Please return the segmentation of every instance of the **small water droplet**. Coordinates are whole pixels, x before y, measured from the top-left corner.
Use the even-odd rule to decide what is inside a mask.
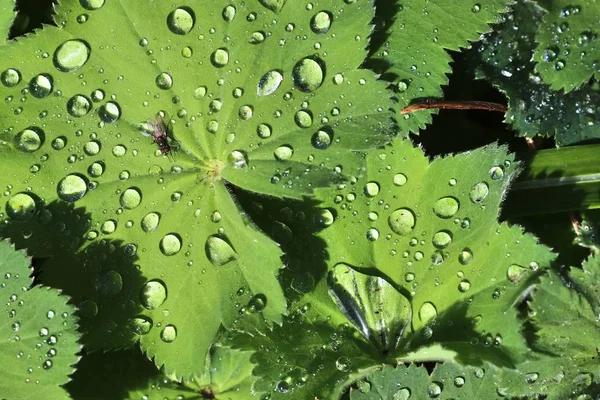
[[[102,121],[106,123],[110,123],[114,122],[120,118],[121,112],[119,105],[115,102],[109,101],[101,106],[98,111],[98,114]]]
[[[161,331],[160,336],[162,341],[166,343],[172,343],[177,337],[177,331],[175,326],[173,325],[168,325]]]
[[[150,212],[143,217],[140,225],[143,231],[147,233],[152,232],[157,228],[160,221],[160,214],[159,214],[155,212]]]
[[[0,76],[0,80],[4,86],[9,87],[13,87],[20,83],[21,79],[21,75],[19,71],[17,69],[11,68],[7,68],[9,69],[4,70]]]
[[[318,34],[323,34],[328,32],[331,26],[333,16],[329,12],[325,11],[320,11],[311,18],[310,26],[312,31]]]
[[[29,83],[29,90],[32,95],[37,98],[43,98],[48,96],[53,90],[53,79],[51,75],[47,74],[39,74],[31,79]]]
[[[527,273],[527,269],[526,268],[516,264],[513,264],[508,267],[507,273],[507,277],[510,282],[515,283],[521,280],[526,273]]]
[[[227,22],[231,22],[234,18],[236,14],[236,8],[230,4],[223,9],[222,14],[223,19]]]
[[[293,155],[293,148],[289,146],[283,145],[285,146],[280,146],[274,151],[274,155],[275,159],[280,160],[290,160]]]
[[[435,247],[439,249],[443,249],[447,247],[451,244],[452,240],[452,233],[449,231],[443,230],[434,234],[433,239],[432,237],[432,242]]]
[[[313,121],[311,112],[306,110],[300,110],[295,114],[294,119],[297,125],[302,128],[307,128],[311,126],[312,126]]]
[[[173,84],[173,80],[171,75],[165,72],[163,72],[157,76],[155,82],[158,88],[164,90],[166,90],[172,88]]]
[[[324,150],[328,148],[332,141],[332,135],[325,130],[319,130],[315,133],[314,133],[311,139],[311,143],[313,147],[320,150]]]

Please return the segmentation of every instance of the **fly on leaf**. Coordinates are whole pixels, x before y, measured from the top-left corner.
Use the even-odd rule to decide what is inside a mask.
[[[162,154],[167,155],[171,150],[168,140],[167,133],[167,127],[163,119],[163,117],[160,113],[156,115],[155,121],[149,120],[146,121],[146,124],[142,124],[141,132],[146,136],[151,136],[154,140]]]

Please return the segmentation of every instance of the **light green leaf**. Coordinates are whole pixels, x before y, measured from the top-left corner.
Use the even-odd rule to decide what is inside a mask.
[[[2,399],[13,400],[23,400],[44,398],[53,399],[67,398],[67,392],[60,386],[68,382],[69,376],[74,370],[73,366],[78,360],[78,353],[81,347],[78,343],[80,336],[77,331],[77,321],[74,307],[66,304],[68,298],[55,289],[44,287],[32,286],[30,260],[23,251],[17,251],[6,241],[0,241],[0,294],[4,300],[0,331],[3,339],[0,345],[0,360],[1,370],[0,391]]]
[[[458,351],[458,357],[464,361],[487,357],[499,364],[510,365],[524,356],[525,344],[519,332],[520,326],[513,307],[532,280],[555,257],[547,248],[538,245],[535,238],[522,232],[520,228],[496,223],[500,202],[517,170],[517,165],[505,149],[491,146],[468,153],[436,159],[430,164],[421,149],[414,148],[409,141],[397,140],[392,146],[368,153],[365,177],[335,190],[319,191],[318,198],[323,200],[321,212],[329,213],[332,217],[323,224],[325,228],[319,235],[328,245],[330,268],[341,263],[363,271],[382,275],[410,299],[412,310],[412,321],[409,348],[437,342]]]
[[[498,21],[500,14],[508,11],[508,7],[514,0],[491,0],[483,2],[477,2],[470,0],[459,0],[448,2],[424,2],[420,0],[408,0],[399,2],[399,10],[393,23],[390,27],[388,40],[371,58],[371,62],[388,64],[389,68],[385,69],[385,73],[393,80],[392,86],[396,93],[397,103],[394,109],[398,112],[416,100],[442,96],[442,86],[448,83],[447,75],[451,73],[450,63],[451,57],[445,50],[457,50],[469,46],[469,42],[478,40],[481,33],[490,31],[488,24]],[[402,135],[416,132],[430,122],[433,111],[419,111],[397,117],[400,131]]]
[[[203,371],[206,354],[220,326],[255,331],[281,321],[287,307],[276,276],[282,265],[279,247],[243,218],[232,194],[238,188],[271,195],[299,198],[346,175],[357,174],[361,162],[351,153],[387,142],[391,103],[385,86],[373,72],[357,69],[364,59],[373,15],[373,3],[325,0],[306,4],[297,2],[233,3],[226,1],[186,1],[176,4],[141,1],[116,2],[63,0],[57,9],[57,28],[50,27],[0,49],[1,97],[9,100],[1,112],[0,154],[9,161],[0,183],[9,190],[1,212],[10,217],[4,227],[16,235],[24,247],[44,236],[39,248],[56,238],[45,236],[51,226],[68,233],[61,252],[47,246],[40,255],[55,255],[43,265],[42,279],[66,290],[77,304],[94,304],[86,337],[92,347],[127,347],[139,338],[145,352],[170,373],[188,377]],[[60,213],[49,211],[75,201],[83,218],[65,229]],[[73,269],[77,261],[87,260],[88,251],[94,254],[89,268]],[[141,134],[154,133],[159,144]],[[29,222],[41,229],[25,232]],[[74,262],[64,266],[61,256]]]
[[[543,10],[533,2],[520,2],[515,6],[512,14],[491,33],[484,35],[483,39],[468,55],[477,78],[489,80],[507,95],[509,109],[505,120],[520,135],[532,137],[538,135],[555,136],[557,145],[563,146],[600,137],[600,118],[595,111],[596,104],[600,103],[600,94],[597,85],[587,85],[567,93],[553,90],[544,77],[534,71],[536,64],[531,60],[537,45],[535,39],[542,23]]]
[[[15,18],[16,13],[14,12],[15,4],[15,0],[0,0],[0,44],[5,43],[8,37],[9,31],[12,24]]]
[[[600,4],[593,0],[581,0],[577,1],[569,0],[540,0],[539,2],[548,12],[544,17],[544,22],[541,26],[536,37],[538,44],[533,59],[537,64],[536,69],[547,83],[555,90],[563,89],[568,92],[585,84],[592,77],[600,78],[600,45],[597,40],[600,33],[598,22],[600,15]]]

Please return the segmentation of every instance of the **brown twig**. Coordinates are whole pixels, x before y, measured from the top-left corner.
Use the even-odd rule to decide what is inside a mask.
[[[404,108],[400,111],[400,114],[405,114],[420,110],[429,109],[445,109],[468,110],[474,109],[507,113],[507,107],[503,105],[496,103],[480,101],[465,101],[461,102],[443,101],[437,101],[433,100],[431,101],[427,101],[423,103],[411,105]]]

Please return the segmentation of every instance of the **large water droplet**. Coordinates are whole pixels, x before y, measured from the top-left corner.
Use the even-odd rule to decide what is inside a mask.
[[[477,204],[481,203],[487,196],[489,193],[489,188],[487,183],[485,182],[479,182],[471,188],[469,195],[470,200],[474,203]]]
[[[39,74],[31,79],[29,86],[30,93],[37,98],[43,98],[49,95],[53,90],[53,78],[48,74]]]
[[[527,269],[526,268],[516,264],[513,264],[508,267],[507,273],[507,277],[509,281],[515,283],[521,280],[523,276],[527,273]]]
[[[143,307],[149,310],[156,309],[162,305],[166,301],[167,297],[167,289],[164,283],[158,280],[152,280],[147,282],[141,289],[140,294],[140,301]]]
[[[55,66],[59,71],[66,72],[70,72],[75,71],[82,67],[88,60],[91,52],[90,46],[84,41],[77,39],[72,39],[66,41],[57,47],[54,53],[53,62]]]
[[[402,173],[397,173],[396,175],[395,173],[393,180],[393,184],[396,186],[403,186],[407,181],[407,176]]]
[[[272,132],[272,129],[270,125],[261,123],[257,127],[257,134],[260,138],[265,139],[271,136]]]
[[[195,23],[195,15],[192,9],[188,7],[181,7],[174,10],[168,15],[167,20],[167,25],[170,31],[176,34],[181,35],[185,35],[191,31]]]
[[[315,14],[311,20],[310,26],[312,31],[318,34],[322,34],[327,33],[330,28],[332,20],[332,16],[329,12],[325,11],[321,11]]]
[[[280,160],[290,160],[293,155],[293,148],[289,146],[279,146],[274,152],[274,155],[275,159]]]
[[[0,80],[4,86],[9,87],[13,87],[17,85],[21,80],[21,76],[20,72],[16,69],[12,68],[7,68],[9,69],[4,70],[0,76]]]
[[[101,120],[107,123],[111,123],[115,121],[120,118],[121,112],[119,105],[115,102],[109,101],[101,106],[98,111],[98,114]]]
[[[145,316],[137,316],[129,321],[129,327],[135,334],[139,335],[143,335],[147,334],[152,329],[153,323],[151,319]]]
[[[434,246],[439,249],[443,249],[447,247],[451,244],[452,240],[452,233],[449,231],[440,231],[436,233],[435,233],[432,240]]]
[[[230,153],[230,154],[228,158],[229,163],[235,168],[243,168],[247,166],[248,164],[247,158],[245,153],[241,151],[235,150]]]
[[[171,75],[165,72],[163,72],[156,77],[156,81],[155,82],[158,88],[165,90],[172,88],[173,84],[173,80]]]
[[[177,337],[177,331],[175,326],[173,325],[168,325],[161,331],[160,336],[162,341],[166,343],[170,343],[174,341]]]
[[[212,264],[216,266],[221,266],[226,264],[236,259],[237,255],[235,251],[229,243],[217,236],[210,236],[206,241],[205,246],[205,250],[207,257]]]
[[[13,140],[16,147],[20,150],[24,152],[33,152],[39,149],[43,144],[45,139],[45,135],[43,131],[36,127],[30,127],[20,132],[15,136]]]
[[[272,70],[264,74],[260,79],[257,86],[257,95],[262,96],[270,95],[278,89],[280,85],[283,80],[283,76],[280,72],[276,70]]]
[[[108,297],[113,297],[117,295],[122,289],[123,283],[121,275],[117,272],[113,270],[109,270],[100,272],[96,278],[95,283],[95,288],[98,293],[103,296]]]
[[[236,14],[236,8],[230,4],[223,9],[222,14],[223,19],[227,22],[231,22],[234,18]]]
[[[458,260],[460,264],[465,265],[469,264],[472,261],[473,257],[473,252],[468,248],[464,248],[461,252],[458,257]]]
[[[307,128],[311,126],[313,121],[311,112],[306,110],[300,110],[295,114],[294,119],[297,125],[302,128]]]
[[[7,215],[11,218],[18,220],[29,220],[35,215],[36,209],[36,205],[35,201],[32,196],[26,193],[17,193],[9,198],[6,204],[6,209]]]
[[[320,64],[316,61],[310,58],[304,58],[297,63],[294,67],[292,75],[292,79],[296,87],[300,90],[306,92],[312,92],[321,86],[324,78],[324,71]]]
[[[328,148],[332,141],[332,134],[325,130],[319,130],[315,133],[314,133],[311,139],[311,143],[313,147],[320,150],[324,150]]]
[[[227,49],[223,48],[219,48],[213,52],[211,56],[211,60],[212,64],[216,67],[221,68],[227,65],[229,61],[229,54]]]
[[[363,193],[368,197],[374,197],[378,194],[380,190],[380,186],[377,182],[371,181],[366,184],[363,189]]]
[[[86,115],[90,111],[91,107],[91,100],[85,96],[80,94],[72,97],[68,100],[67,105],[67,110],[71,116],[76,117],[81,117]]]
[[[459,208],[459,202],[456,198],[447,196],[449,197],[443,197],[439,199],[434,203],[433,210],[436,215],[441,218],[450,218],[458,212]]]
[[[416,218],[413,212],[406,208],[401,208],[396,210],[391,213],[388,219],[388,224],[391,230],[395,233],[401,235],[406,235],[413,231],[416,223]]]
[[[179,235],[173,233],[169,233],[162,238],[160,242],[160,249],[163,254],[167,256],[171,256],[177,254],[181,250],[182,246],[182,241]]]
[[[120,201],[121,206],[126,209],[133,209],[140,205],[142,199],[142,195],[138,188],[128,188],[121,194]]]
[[[84,197],[87,192],[88,186],[86,180],[80,176],[75,174],[70,174],[65,177],[58,182],[57,189],[57,193],[59,198],[64,201],[70,202],[74,202],[79,200]]]
[[[420,308],[418,312],[418,316],[420,320],[423,324],[426,324],[437,316],[437,310],[434,304],[430,302],[424,302]]]
[[[104,5],[105,1],[106,0],[81,0],[79,1],[82,7],[86,9],[91,11],[96,10],[100,8]]]

